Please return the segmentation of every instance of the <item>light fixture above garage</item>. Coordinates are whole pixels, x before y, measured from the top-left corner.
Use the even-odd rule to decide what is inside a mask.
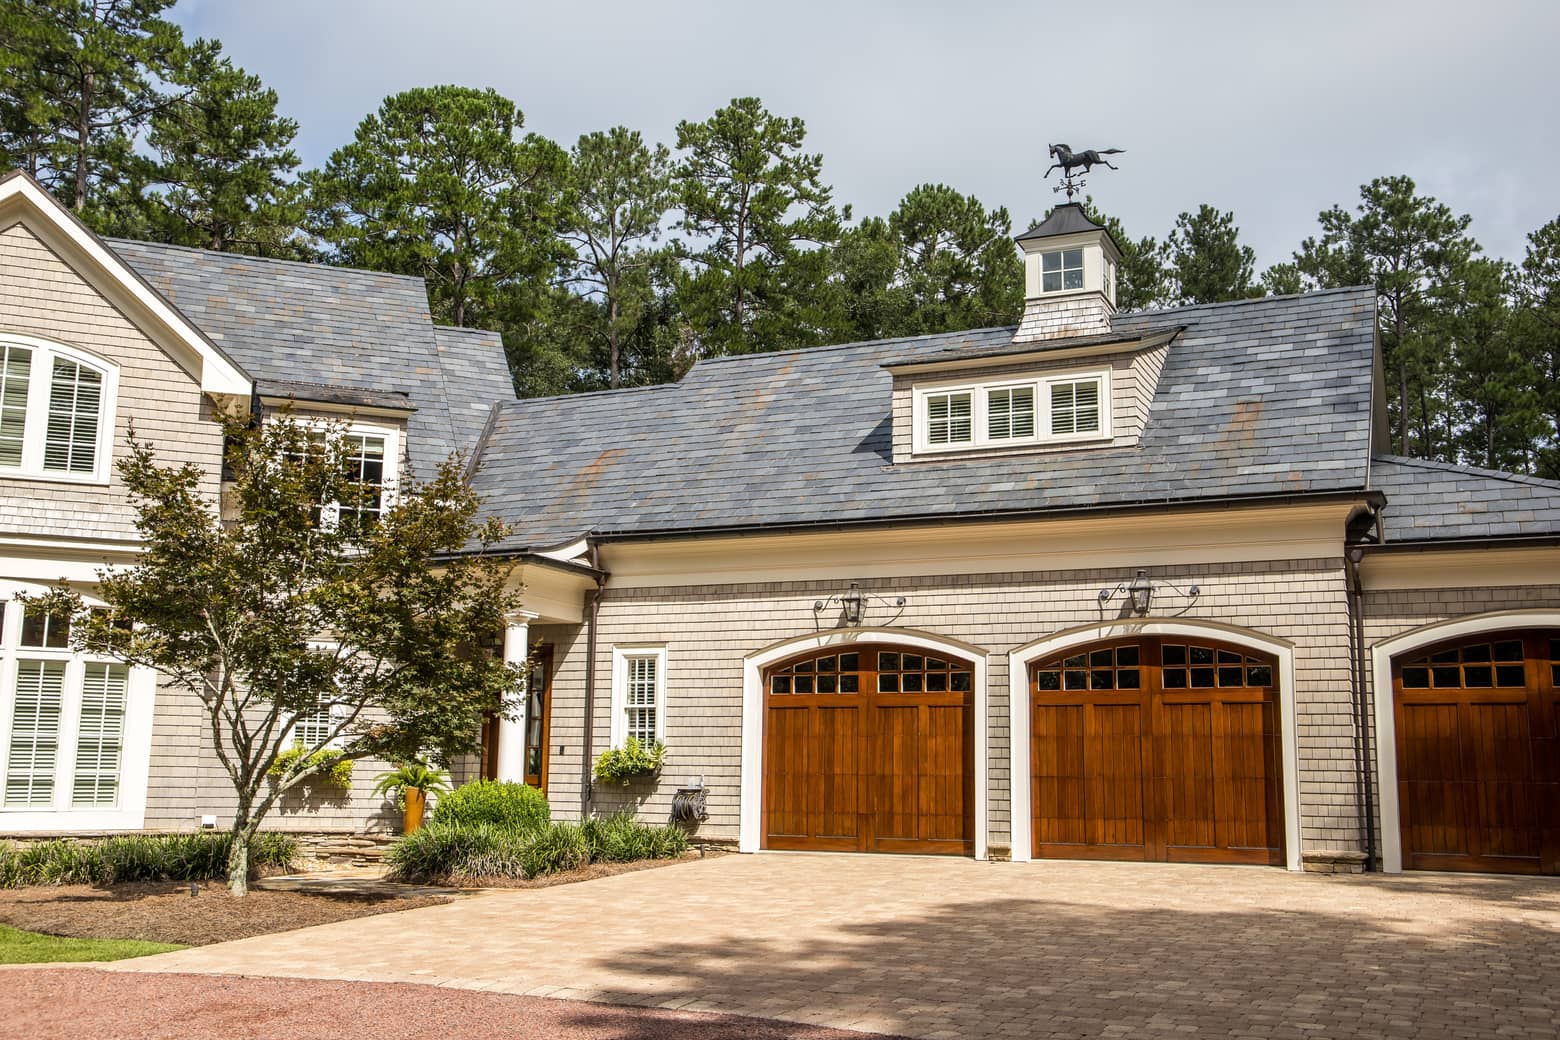
[[[820,614],[831,604],[837,604],[841,609],[844,621],[849,626],[856,627],[862,624],[869,601],[876,601],[886,606],[890,606],[902,612],[906,604],[906,598],[902,596],[890,598],[862,591],[858,583],[852,582],[845,592],[832,595],[822,600],[815,601],[813,609],[816,615]]]
[[[1132,580],[1119,582],[1113,588],[1103,589],[1098,593],[1098,602],[1102,609],[1112,600],[1120,596],[1129,601],[1131,614],[1140,617],[1148,616],[1156,594],[1163,590],[1179,594],[1185,601],[1179,612],[1183,612],[1190,607],[1200,594],[1200,588],[1196,583],[1184,588],[1172,583],[1150,579],[1145,569],[1138,569]]]

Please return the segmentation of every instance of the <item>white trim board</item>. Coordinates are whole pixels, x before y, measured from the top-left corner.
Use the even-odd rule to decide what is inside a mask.
[[[1384,873],[1402,873],[1401,821],[1397,774],[1397,755],[1392,680],[1392,659],[1425,646],[1451,640],[1505,630],[1553,627],[1560,628],[1560,609],[1529,609],[1499,611],[1435,622],[1379,641],[1370,647],[1372,667],[1372,695],[1375,718],[1375,742],[1382,865]]]
[[[975,817],[974,858],[981,861],[988,856],[988,771],[987,652],[978,647],[928,632],[888,627],[862,627],[830,630],[786,639],[748,655],[744,660],[742,725],[739,851],[758,852],[762,845],[762,821],[764,687],[763,669],[779,661],[814,650],[875,642],[955,655],[972,661],[974,670],[974,724]]]
[[[1295,695],[1294,645],[1265,634],[1212,622],[1181,620],[1128,620],[1089,625],[1058,633],[1016,648],[1008,656],[1010,747],[1010,777],[1011,855],[1014,863],[1032,860],[1033,839],[1030,794],[1031,763],[1028,667],[1034,661],[1076,647],[1105,640],[1137,636],[1176,636],[1212,639],[1261,651],[1277,658],[1279,678],[1283,802],[1286,867],[1293,872],[1302,869],[1298,768],[1298,740]]]

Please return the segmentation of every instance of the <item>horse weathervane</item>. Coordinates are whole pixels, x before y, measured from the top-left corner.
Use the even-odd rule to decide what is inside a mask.
[[[1052,190],[1066,193],[1067,201],[1072,202],[1075,193],[1082,191],[1086,183],[1083,178],[1097,163],[1113,170],[1119,169],[1103,157],[1108,155],[1123,154],[1124,150],[1114,148],[1102,150],[1090,149],[1074,153],[1067,144],[1053,144],[1048,146],[1050,156],[1055,160],[1045,173],[1047,177],[1054,170],[1061,169],[1063,173],[1062,182]]]

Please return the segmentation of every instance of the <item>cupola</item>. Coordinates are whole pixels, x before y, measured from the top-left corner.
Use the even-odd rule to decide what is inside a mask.
[[[1121,254],[1108,229],[1090,219],[1080,203],[1068,202],[1057,206],[1045,220],[1015,239],[1025,254],[1025,311],[1014,341],[1023,342],[1108,333],[1115,310],[1116,283]]]

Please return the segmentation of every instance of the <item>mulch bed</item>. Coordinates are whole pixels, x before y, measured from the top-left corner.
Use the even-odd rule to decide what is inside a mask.
[[[389,912],[440,904],[450,900],[441,896],[371,896],[273,891],[252,888],[242,900],[231,897],[223,884],[201,885],[198,895],[191,897],[188,883],[155,882],[92,886],[37,887],[0,891],[0,922],[29,931],[70,937],[132,939],[191,945],[203,945]]]
[[[19,968],[3,972],[6,1013],[0,1017],[0,1038],[81,1037],[157,1040],[214,1037],[249,1040],[329,1040],[370,1035],[382,1040],[424,1040],[431,1036],[478,1040],[833,1040],[864,1040],[867,1034],[771,1020],[537,998],[417,985],[172,974],[115,973],[91,969]]]

